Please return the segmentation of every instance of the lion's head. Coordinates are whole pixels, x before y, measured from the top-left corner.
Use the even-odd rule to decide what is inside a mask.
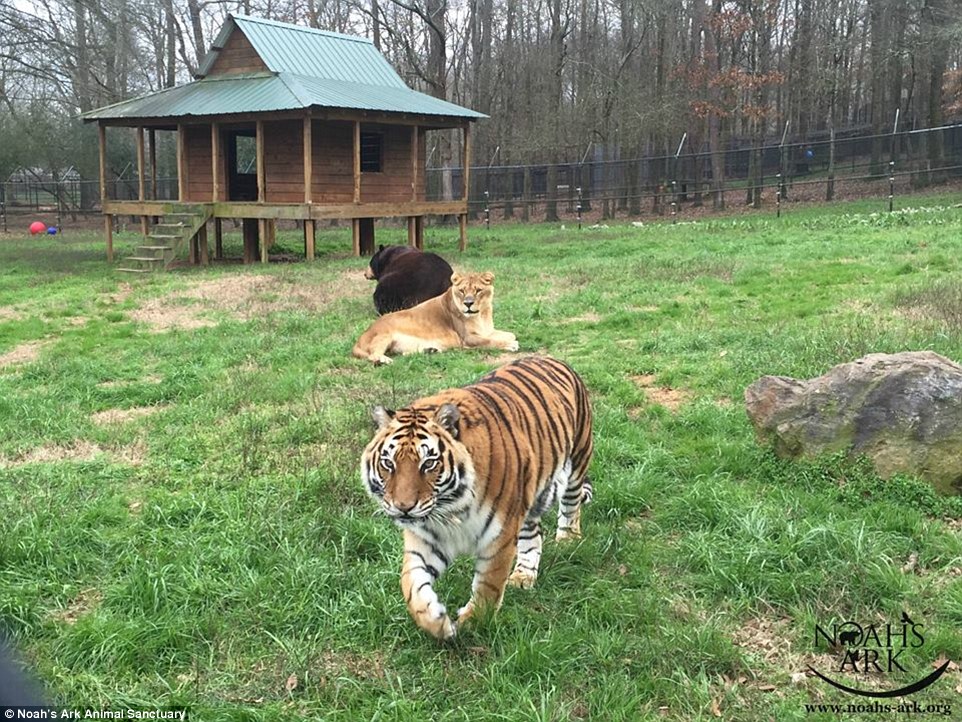
[[[466,317],[472,317],[478,314],[491,313],[493,305],[493,287],[494,275],[490,272],[461,274],[455,272],[451,278],[452,287],[450,292],[459,312]]]

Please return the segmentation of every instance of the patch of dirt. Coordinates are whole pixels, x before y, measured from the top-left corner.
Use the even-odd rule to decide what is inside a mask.
[[[211,312],[219,312],[243,320],[249,320],[280,311],[297,310],[313,312],[321,310],[334,301],[344,298],[360,298],[371,292],[370,284],[363,276],[363,270],[350,270],[342,273],[331,282],[324,285],[308,284],[294,274],[264,275],[237,274],[200,281],[166,296],[149,299],[130,314],[132,320],[145,323],[156,333],[176,329],[192,329],[216,325],[216,321],[206,316]]]
[[[80,327],[86,325],[89,320],[89,318],[81,316],[76,317],[72,317],[67,320],[67,325],[75,327]]]
[[[10,307],[0,307],[0,322],[20,320],[24,315]]]
[[[89,462],[105,454],[110,460],[136,466],[142,464],[146,456],[146,444],[142,441],[138,441],[131,445],[106,449],[97,444],[84,440],[79,440],[67,445],[45,445],[31,449],[12,458],[0,456],[0,469],[35,463],[47,463],[64,461],[77,462]]]
[[[565,318],[562,323],[596,323],[602,320],[603,317],[596,313],[592,312],[588,312],[578,316]]]
[[[102,382],[97,384],[98,388],[110,389],[121,388],[140,383],[147,384],[158,384],[164,381],[162,377],[154,375],[147,375],[139,379],[127,380],[114,380]]]
[[[95,424],[100,425],[104,425],[124,423],[135,419],[145,417],[164,410],[167,406],[149,406],[147,407],[137,407],[122,409],[109,409],[95,413],[90,416],[90,420]]]
[[[692,398],[692,393],[688,390],[656,385],[655,376],[651,374],[644,374],[630,377],[633,382],[643,390],[648,400],[652,403],[663,406],[673,413]]]
[[[70,601],[65,609],[55,611],[51,616],[56,620],[71,625],[75,624],[81,617],[85,616],[95,610],[100,604],[102,600],[102,593],[94,588],[90,588],[81,591],[74,599]]]
[[[122,282],[115,293],[109,295],[108,297],[111,302],[118,304],[125,302],[129,297],[133,291],[133,287],[130,283]]]
[[[0,354],[0,368],[12,365],[19,364],[31,363],[37,360],[42,349],[51,342],[47,341],[31,341],[19,345],[4,354]]]

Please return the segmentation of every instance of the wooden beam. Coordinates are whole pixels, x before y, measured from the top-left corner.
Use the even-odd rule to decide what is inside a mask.
[[[186,126],[181,124],[177,128],[177,134],[176,155],[178,179],[178,200],[182,202],[186,202],[188,193],[187,179],[186,136]]]
[[[303,121],[303,129],[302,133],[303,139],[304,186],[304,203],[312,203],[313,160],[312,129],[312,119],[309,114]]]
[[[262,203],[266,201],[266,192],[265,159],[264,155],[265,147],[265,122],[259,119],[256,123],[256,162],[258,202]],[[262,261],[267,262],[263,256],[266,255],[266,248],[264,253],[262,253]]]
[[[106,127],[102,124],[98,124],[99,162],[99,189],[102,209],[106,213],[106,206],[108,201],[106,179],[106,168],[107,162],[106,157]]]
[[[145,174],[145,143],[144,128],[139,125],[136,130],[136,152],[138,171],[138,200],[143,203],[146,199]],[[141,231],[145,241],[148,234],[148,215],[141,215]]]
[[[220,132],[220,125],[216,122],[211,124],[212,178],[212,201],[216,202],[221,200],[221,192],[222,184],[221,180],[224,167],[222,156],[222,152]]]
[[[467,242],[467,214],[459,214],[459,251],[463,252],[466,248]]]
[[[467,201],[470,187],[469,183],[471,156],[471,148],[470,125],[468,122],[463,127],[463,156],[462,161],[463,169],[462,178],[463,182],[462,199]]]
[[[360,122],[355,120],[353,128],[353,164],[354,192],[353,199],[355,204],[361,203],[361,171],[360,128]]]
[[[157,200],[158,190],[157,156],[156,139],[156,134],[155,129],[151,128],[148,132],[149,146],[149,155],[151,179],[151,199]]]
[[[114,215],[162,215],[183,211],[185,205],[196,206],[211,206],[215,218],[271,218],[283,220],[302,220],[306,219],[321,220],[359,218],[377,218],[434,215],[459,215],[467,212],[466,204],[462,200],[448,201],[385,203],[368,203],[356,205],[350,203],[328,204],[234,202],[224,201],[217,203],[198,202],[185,204],[174,201],[112,201],[107,202],[104,212]]]
[[[359,219],[355,218],[352,221],[352,254],[356,257],[360,256],[360,223]]]
[[[312,220],[305,220],[304,223],[305,245],[305,256],[307,261],[313,261],[315,256],[315,222]]]
[[[416,203],[418,195],[418,172],[420,148],[419,147],[419,131],[418,126],[412,126],[411,139],[411,201]]]

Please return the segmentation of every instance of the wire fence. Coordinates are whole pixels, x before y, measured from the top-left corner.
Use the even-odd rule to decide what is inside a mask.
[[[716,152],[686,147],[686,134],[675,153],[619,159],[620,149],[609,147],[590,148],[579,161],[553,164],[472,166],[469,176],[468,207],[472,218],[486,221],[605,220],[629,216],[705,213],[725,207],[768,204],[781,212],[782,204],[798,201],[829,201],[839,199],[879,198],[883,201],[962,177],[962,123],[935,128],[874,135],[859,127],[838,133],[835,138],[813,135],[806,141],[742,144]],[[38,216],[48,224],[65,227],[100,213],[99,180],[85,180],[76,175],[59,179],[31,170],[0,184],[0,231],[19,226],[21,220]],[[462,168],[429,168],[425,178],[427,201],[445,200],[447,187],[458,199],[463,183]],[[118,200],[138,199],[138,180],[128,167],[107,181],[108,197]],[[148,197],[160,200],[176,200],[177,178],[164,177],[149,183]]]

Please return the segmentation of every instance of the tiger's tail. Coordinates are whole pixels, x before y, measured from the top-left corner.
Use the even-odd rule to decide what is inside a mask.
[[[582,503],[587,504],[591,503],[593,496],[593,487],[590,478],[585,477],[582,488]]]

